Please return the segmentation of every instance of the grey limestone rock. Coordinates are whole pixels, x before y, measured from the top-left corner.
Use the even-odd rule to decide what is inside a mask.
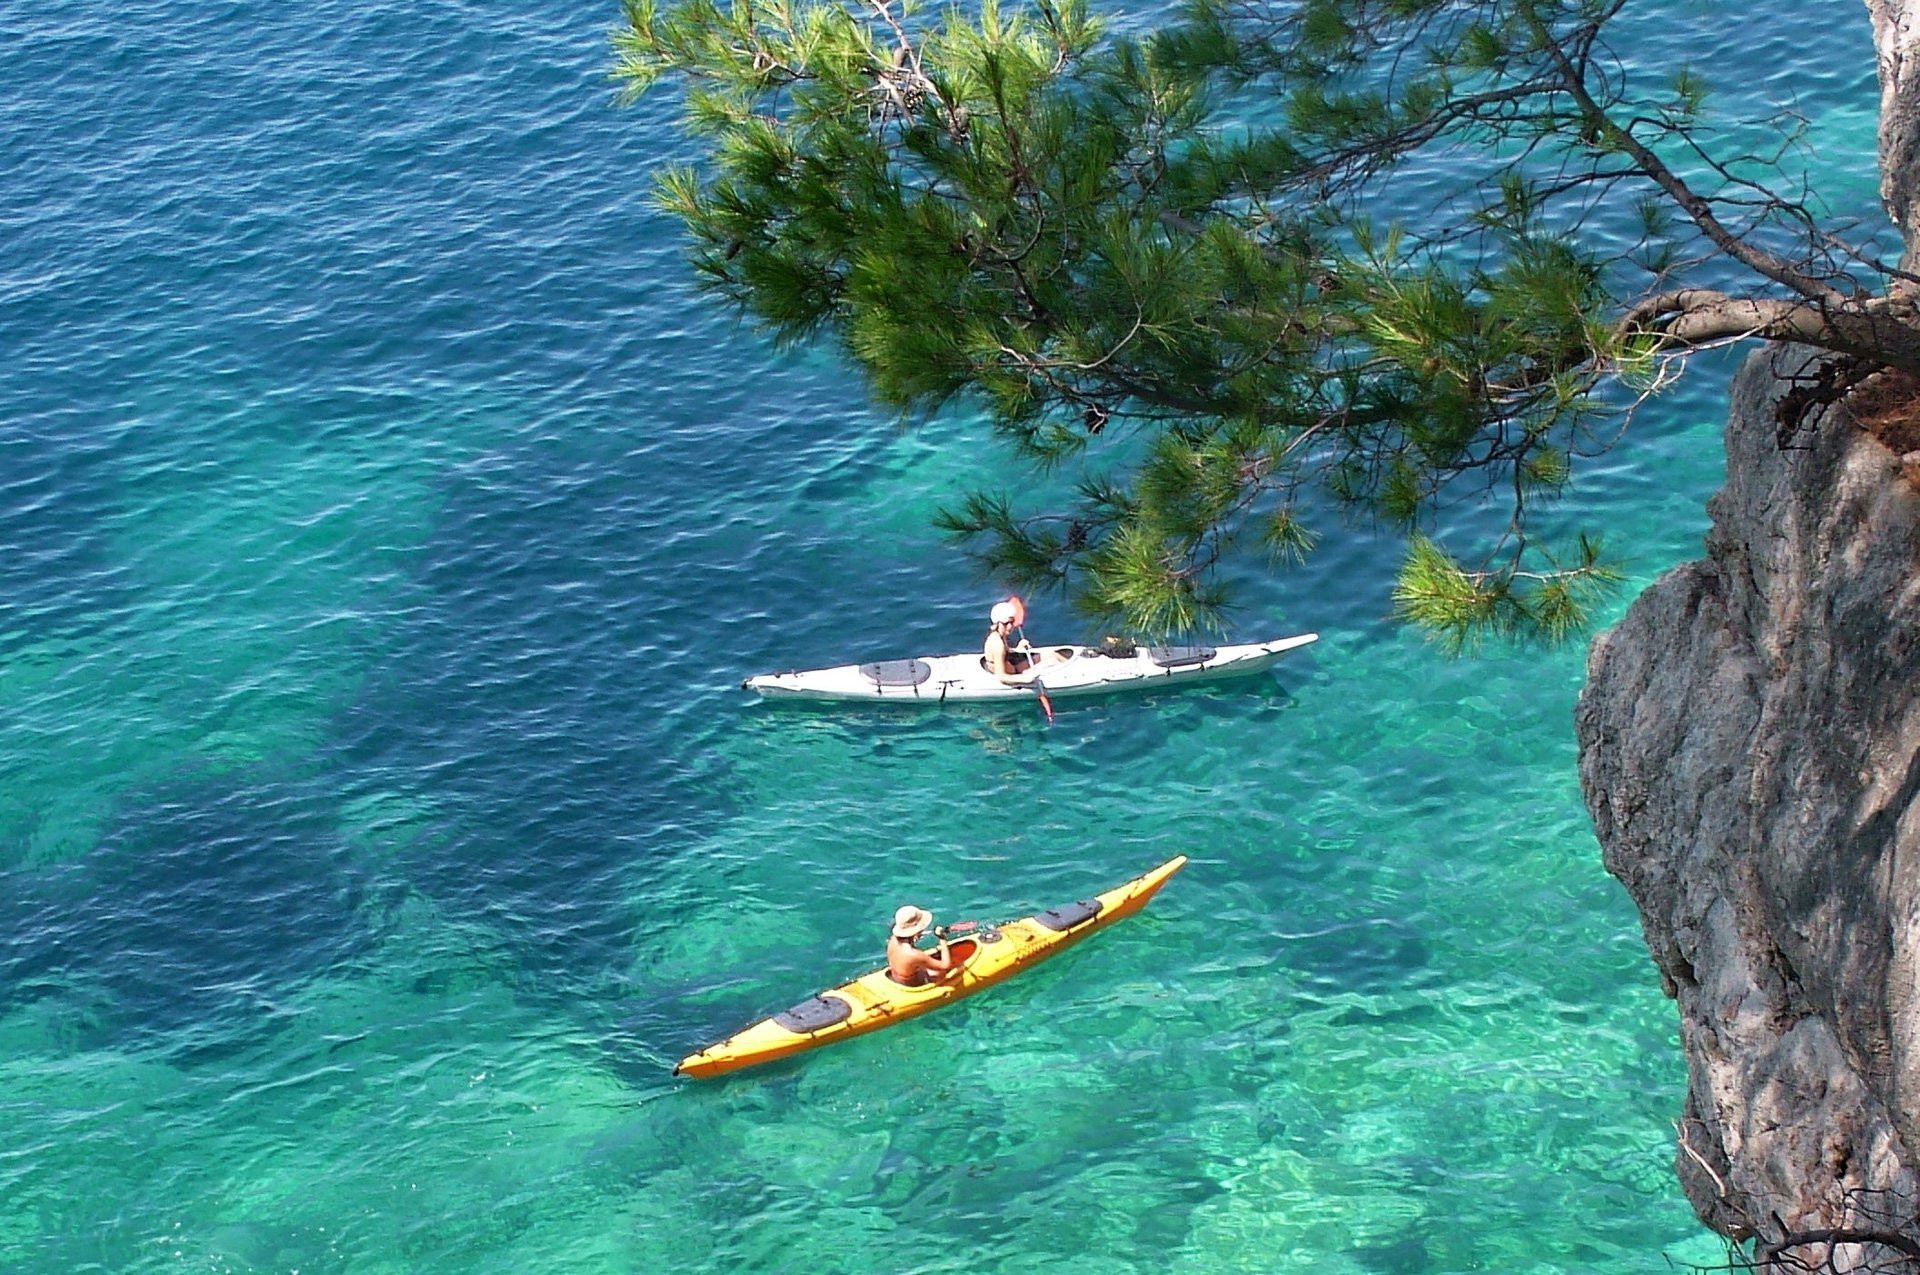
[[[1881,92],[1879,142],[1882,174],[1881,196],[1890,216],[1908,238],[1907,266],[1912,269],[1916,205],[1920,205],[1920,147],[1920,14],[1913,0],[1865,0],[1873,27]]]
[[[1706,558],[1670,571],[1642,594],[1618,627],[1595,642],[1577,715],[1583,789],[1611,871],[1638,904],[1648,945],[1679,1011],[1688,1080],[1675,1165],[1702,1220],[1731,1235],[1777,1235],[1774,1214],[1789,1228],[1858,1225],[1861,1199],[1913,1206],[1920,1149],[1920,596],[1920,494],[1903,475],[1902,460],[1856,425],[1843,405],[1821,410],[1781,445],[1774,407],[1785,387],[1813,363],[1807,355],[1774,348],[1753,355],[1736,378],[1727,433],[1728,481],[1712,502]]]

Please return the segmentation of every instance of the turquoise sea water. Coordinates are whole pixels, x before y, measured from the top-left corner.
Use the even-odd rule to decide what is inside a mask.
[[[1504,651],[1454,664],[1383,622],[1393,547],[1363,531],[1334,535],[1308,568],[1248,588],[1240,636],[1317,629],[1323,641],[1267,678],[1190,693],[1007,711],[802,711],[744,700],[735,685],[749,671],[971,646],[996,587],[972,578],[926,519],[968,481],[1018,474],[967,446],[959,418],[902,431],[828,352],[778,357],[691,292],[672,229],[645,202],[649,173],[685,151],[662,100],[618,111],[605,76],[615,5],[562,0],[386,5],[0,0],[0,1269],[39,1272],[1016,1271],[1037,1260],[1113,1272],[1638,1272],[1717,1256],[1671,1182],[1671,1126],[1683,1079],[1672,1025],[1623,892],[1605,876],[1577,794],[1570,716],[1583,654]],[[669,1078],[680,1054],[874,963],[892,907],[913,899],[947,916],[1013,916],[1109,885],[1177,852],[1194,859],[1146,913],[993,993],[916,1024],[718,1083]],[[1634,28],[1637,58],[1692,51],[1738,106],[1791,99],[1809,118],[1821,180],[1843,212],[1872,213],[1873,59],[1858,4],[1773,2],[1741,17]],[[1565,513],[1632,544],[1637,582],[1696,552],[1719,471],[1725,357],[1640,414],[1630,444],[1593,470]],[[1034,631],[1074,633],[1039,599]]]

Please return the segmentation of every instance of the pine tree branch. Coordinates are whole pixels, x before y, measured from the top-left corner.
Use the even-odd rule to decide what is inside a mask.
[[[1577,106],[1585,122],[1601,142],[1625,153],[1639,170],[1661,187],[1720,251],[1749,268],[1809,299],[1833,305],[1845,304],[1843,294],[1774,255],[1752,247],[1721,224],[1709,201],[1697,193],[1651,150],[1613,120],[1587,90],[1584,76],[1540,18],[1533,3],[1524,3],[1521,9],[1541,48],[1560,71],[1561,86]]]

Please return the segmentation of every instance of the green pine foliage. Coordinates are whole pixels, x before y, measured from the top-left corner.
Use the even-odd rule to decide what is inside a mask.
[[[1490,635],[1539,638],[1558,643],[1583,629],[1593,604],[1621,579],[1619,571],[1605,561],[1599,541],[1585,535],[1575,538],[1573,561],[1544,572],[1522,572],[1510,566],[1488,571],[1468,571],[1429,538],[1417,533],[1410,537],[1409,552],[1394,586],[1394,615],[1425,629],[1448,654],[1466,653]]]
[[[1656,169],[1659,147],[1701,116],[1707,89],[1689,70],[1654,88],[1626,83],[1601,36],[1624,0],[1191,0],[1179,20],[1144,40],[1108,35],[1083,0],[1036,0],[935,10],[904,0],[627,0],[616,73],[633,94],[670,81],[705,158],[659,180],[658,201],[686,224],[699,279],[782,342],[834,341],[864,372],[878,401],[915,414],[959,400],[984,411],[999,439],[1040,468],[1072,476],[1073,500],[1037,509],[1004,495],[965,494],[938,520],[996,576],[1022,586],[1063,585],[1088,610],[1157,634],[1209,627],[1227,601],[1214,568],[1243,549],[1296,563],[1344,519],[1374,520],[1410,533],[1394,611],[1458,651],[1492,634],[1558,640],[1576,632],[1619,574],[1585,536],[1556,547],[1526,534],[1529,514],[1611,438],[1623,400],[1660,386],[1673,346],[1656,325],[1622,319],[1713,243],[1707,222]],[[1438,508],[1453,500],[1505,504],[1507,534],[1452,554],[1428,537]],[[1393,202],[1395,176],[1414,159],[1459,175],[1453,199],[1438,207]],[[1634,211],[1640,241],[1603,252],[1582,228],[1603,200]],[[1380,196],[1410,211],[1384,225],[1368,215]]]

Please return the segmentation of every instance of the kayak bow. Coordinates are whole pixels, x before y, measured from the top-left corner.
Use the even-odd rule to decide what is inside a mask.
[[[790,1056],[916,1017],[994,985],[1066,949],[1092,933],[1141,910],[1166,881],[1188,861],[1184,855],[1098,895],[995,926],[985,926],[969,937],[949,941],[956,968],[920,987],[907,987],[892,980],[883,968],[826,991],[682,1059],[673,1072],[701,1079]]]

